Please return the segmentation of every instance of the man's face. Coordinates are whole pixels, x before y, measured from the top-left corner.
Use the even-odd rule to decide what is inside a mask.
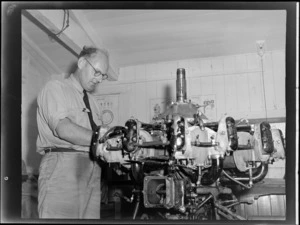
[[[80,78],[80,82],[83,88],[84,89],[88,92],[92,92],[96,89],[95,88],[98,83],[102,82],[102,77],[101,75],[96,77],[95,75],[96,71],[100,71],[102,74],[106,74],[108,69],[108,64],[106,56],[105,56],[100,53],[99,53],[93,57],[88,58],[88,57],[84,59],[85,63],[82,69],[82,72]]]

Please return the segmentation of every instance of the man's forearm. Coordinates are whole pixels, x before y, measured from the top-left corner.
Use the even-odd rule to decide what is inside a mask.
[[[56,127],[56,131],[59,137],[60,138],[69,142],[76,145],[86,146],[90,146],[93,133],[93,131],[86,128],[80,126],[74,123],[69,119],[65,118],[61,120],[60,121]]]

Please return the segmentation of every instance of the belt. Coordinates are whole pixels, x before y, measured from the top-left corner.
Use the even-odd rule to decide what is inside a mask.
[[[87,151],[83,151],[77,150],[66,148],[50,148],[43,150],[46,152],[44,153],[57,152],[68,152],[79,153],[77,152],[84,153],[88,153]]]

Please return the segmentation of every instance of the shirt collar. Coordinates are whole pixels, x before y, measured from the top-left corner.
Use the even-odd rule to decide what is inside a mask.
[[[83,90],[84,90],[76,78],[75,79],[73,72],[69,77],[69,79],[70,83],[74,86],[79,93],[83,94]]]

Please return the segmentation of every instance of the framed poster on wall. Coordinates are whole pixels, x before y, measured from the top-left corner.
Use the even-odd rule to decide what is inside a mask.
[[[114,126],[116,126],[118,123],[119,114],[118,116],[119,108],[119,94],[114,94],[112,95],[104,95],[98,96],[96,97],[99,109],[100,109],[100,117],[103,124],[103,125],[111,127]]]
[[[216,112],[216,102],[215,95],[202,95],[198,96],[193,96],[191,99],[192,103],[200,105],[199,106],[199,111],[201,111],[207,118],[209,122],[217,121]]]

